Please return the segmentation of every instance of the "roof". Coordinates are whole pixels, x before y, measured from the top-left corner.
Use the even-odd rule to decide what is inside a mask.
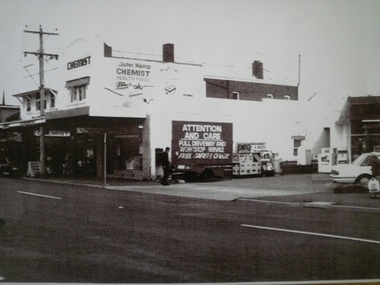
[[[0,105],[0,109],[19,109],[20,107],[21,106],[15,105]]]
[[[15,94],[12,96],[17,97],[22,97],[38,93],[40,92],[40,89],[35,89],[37,90],[28,91],[21,93]],[[53,89],[45,87],[44,89],[50,91],[51,89],[53,93],[57,93],[57,91]]]

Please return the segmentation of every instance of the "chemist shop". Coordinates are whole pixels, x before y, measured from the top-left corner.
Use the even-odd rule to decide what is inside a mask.
[[[103,176],[104,170],[108,174],[117,174],[121,177],[136,176],[142,176],[142,142],[142,133],[144,120],[140,119],[112,118],[93,118],[85,117],[68,118],[63,120],[49,120],[45,126],[46,130],[45,132],[46,166],[52,168],[53,173],[65,175],[69,174],[99,177]],[[35,141],[35,148],[39,149],[39,140],[38,131],[34,131]]]
[[[24,170],[28,169],[30,162],[39,162],[40,156],[41,125],[43,125],[45,149],[45,163],[47,173],[54,176],[71,175],[94,177],[101,177],[105,171],[110,174],[128,178],[142,179],[142,163],[143,153],[142,148],[143,130],[145,119],[132,118],[101,118],[85,116],[81,116],[66,118],[59,118],[60,111],[52,113],[47,113],[45,118],[38,118],[30,120],[16,121],[1,125],[2,132],[12,134],[16,133],[20,134],[20,141],[17,145],[16,157],[14,153],[9,158],[17,161]],[[16,144],[9,141],[14,150]]]

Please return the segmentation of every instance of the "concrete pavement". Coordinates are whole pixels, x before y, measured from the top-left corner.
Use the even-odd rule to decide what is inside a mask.
[[[236,178],[229,180],[225,180],[210,182],[178,183],[172,182],[170,186],[164,186],[158,183],[150,187],[134,185],[107,185],[104,189],[115,190],[130,191],[154,194],[158,194],[193,198],[229,201],[235,200],[241,198],[252,198],[278,196],[295,195],[299,194],[314,193],[321,191],[320,183],[314,184],[311,175],[285,175],[287,176],[264,177]],[[320,179],[317,175],[314,180]]]
[[[107,179],[105,185],[103,180],[73,177],[47,178],[41,179],[23,178],[47,182],[81,186],[95,187],[115,191],[137,192],[158,195],[165,195],[181,197],[226,201],[234,201],[238,199],[256,201],[293,204],[300,206],[312,206],[325,208],[332,206],[363,207],[380,212],[380,195],[378,199],[371,199],[369,193],[344,193],[338,194],[333,191],[339,184],[332,183],[327,174],[314,173],[312,174],[293,174],[270,177],[260,177],[234,178],[230,180],[222,180],[204,183],[205,182],[175,183],[173,180],[170,186],[163,186],[157,181],[135,181],[120,179]]]

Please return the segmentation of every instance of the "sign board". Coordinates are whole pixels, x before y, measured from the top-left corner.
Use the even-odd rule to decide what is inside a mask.
[[[232,162],[232,123],[200,122],[178,121],[172,121],[172,159],[174,164],[227,164]]]
[[[252,153],[256,152],[265,151],[266,149],[266,143],[264,142],[254,142],[250,143],[236,143],[236,152],[239,153],[243,154],[244,153]]]
[[[45,137],[70,137],[70,131],[59,131],[49,130],[49,131],[45,133]],[[37,130],[33,132],[35,136],[40,136],[40,132],[41,131]]]
[[[40,163],[39,161],[29,161],[28,163],[27,176],[34,177],[36,173],[37,172],[39,171]]]

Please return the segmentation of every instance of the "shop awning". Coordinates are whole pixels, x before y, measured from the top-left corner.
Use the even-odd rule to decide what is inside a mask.
[[[45,112],[45,115],[47,120],[51,120],[65,118],[90,115],[89,114],[89,108],[87,105],[86,107],[76,108],[64,110],[59,111]]]
[[[0,125],[0,129],[6,129],[14,127],[24,127],[28,126],[41,124],[46,122],[46,121],[45,117],[37,117],[32,119],[27,120],[9,121],[11,122],[1,123]]]
[[[77,86],[88,85],[90,81],[90,77],[82,77],[84,78],[74,79],[76,80],[67,81],[65,87],[68,88],[76,87]]]

